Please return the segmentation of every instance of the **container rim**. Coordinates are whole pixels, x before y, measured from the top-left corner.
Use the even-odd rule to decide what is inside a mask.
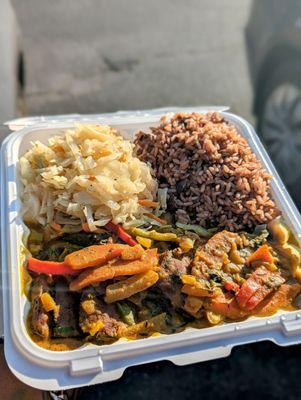
[[[7,192],[1,198],[1,214],[2,222],[1,227],[3,238],[9,231],[9,239],[2,247],[4,321],[5,325],[5,337],[9,338],[6,354],[8,363],[14,364],[10,354],[11,346],[15,346],[19,355],[25,358],[30,365],[42,366],[48,369],[66,367],[70,370],[71,387],[80,386],[77,376],[91,370],[86,366],[83,371],[77,363],[85,365],[85,360],[100,360],[100,365],[93,371],[98,374],[98,382],[112,380],[112,375],[106,375],[106,371],[114,371],[120,375],[127,366],[141,363],[141,358],[146,357],[147,362],[158,360],[168,359],[180,365],[185,363],[196,362],[209,357],[215,358],[229,354],[233,346],[258,340],[271,340],[281,345],[287,345],[301,342],[301,316],[300,311],[287,311],[280,312],[271,317],[255,317],[239,322],[233,322],[214,327],[200,329],[188,328],[183,332],[133,341],[122,340],[110,345],[98,346],[92,345],[81,347],[72,351],[56,352],[39,348],[21,328],[23,319],[19,295],[17,297],[13,290],[19,278],[19,273],[12,270],[11,266],[16,264],[16,257],[13,250],[13,244],[17,239],[18,249],[21,243],[19,226],[16,222],[19,211],[17,203],[18,192],[16,184],[17,178],[16,171],[17,155],[14,149],[29,132],[44,130],[63,129],[73,126],[76,121],[40,122],[34,125],[29,125],[13,133],[6,138],[1,149],[1,188],[9,186],[10,199]],[[240,117],[228,112],[222,111],[223,115],[232,122],[242,131],[252,148],[272,177],[271,185],[277,199],[281,199],[282,203],[280,208],[289,220],[289,225],[300,242],[301,238],[301,216],[289,196],[272,163],[250,124]],[[129,124],[138,125],[145,120],[145,116],[123,116],[112,120],[110,116],[102,118],[111,125],[118,125]],[[147,124],[167,112],[165,108],[161,115],[158,110],[149,116],[152,120],[146,119]],[[67,387],[69,383],[64,385],[58,384],[59,389]],[[182,108],[176,108],[173,112],[185,110]],[[197,354],[196,358],[190,355],[186,355],[192,353]],[[14,314],[17,318],[8,318]],[[211,107],[206,107],[205,110],[211,110]],[[122,371],[120,365],[125,367]],[[188,350],[183,353],[182,349]]]

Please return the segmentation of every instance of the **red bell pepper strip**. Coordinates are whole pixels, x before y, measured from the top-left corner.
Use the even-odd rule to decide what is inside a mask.
[[[236,297],[238,303],[240,307],[245,308],[249,299],[253,296],[254,296],[256,292],[262,288],[265,282],[265,280],[272,274],[264,267],[258,267],[251,275],[242,285]]]
[[[111,220],[105,227],[110,231],[116,234],[119,238],[120,239],[126,243],[131,246],[134,246],[138,243],[118,224],[114,224]]]
[[[224,284],[225,289],[228,291],[234,291],[232,292],[237,293],[239,291],[240,287],[238,284],[232,281],[225,281]]]
[[[237,302],[241,308],[244,308],[248,310],[251,310],[257,306],[266,296],[283,283],[284,283],[285,279],[278,274],[273,273],[268,270],[264,267],[258,267],[251,275],[242,285],[236,296]],[[274,286],[270,283],[275,281],[276,279],[276,283]],[[270,284],[265,284],[268,282]]]
[[[232,294],[228,292],[227,294],[222,293],[217,296],[212,298],[208,304],[205,303],[206,309],[215,313],[220,314],[230,319],[240,319],[251,313],[248,311],[240,308],[235,298]]]
[[[265,244],[261,246],[253,253],[246,259],[246,264],[248,265],[255,261],[260,261],[269,263],[273,264],[275,261],[273,255],[272,255],[268,245]]]
[[[41,260],[31,257],[29,257],[27,261],[27,269],[30,271],[41,274],[42,273],[48,275],[76,275],[80,272],[75,270],[74,270],[67,265],[63,262],[45,261]]]

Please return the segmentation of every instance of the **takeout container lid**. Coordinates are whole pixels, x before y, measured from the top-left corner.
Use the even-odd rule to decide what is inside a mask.
[[[185,107],[181,108],[177,107],[168,107],[152,109],[119,111],[111,113],[91,114],[72,114],[58,115],[36,116],[20,118],[8,121],[5,123],[12,131],[16,131],[26,127],[41,125],[53,125],[61,123],[94,123],[101,124],[108,120],[112,123],[122,124],[125,119],[126,124],[132,121],[136,123],[142,122],[147,123],[148,121],[153,122],[158,119],[163,115],[167,113],[180,111],[183,112],[191,112],[195,111],[200,113],[208,111],[208,106],[200,106],[198,107]],[[211,106],[210,110],[222,112],[228,110],[229,106]]]
[[[19,156],[30,146],[30,142],[38,139],[45,142],[50,135],[59,134],[63,129],[71,127],[77,122],[86,123],[96,123],[115,125],[126,138],[133,137],[134,132],[156,124],[161,116],[167,112],[186,111],[205,112],[211,110],[221,111],[224,116],[233,123],[246,139],[257,156],[272,176],[271,186],[274,198],[287,224],[296,236],[297,240],[301,241],[301,217],[285,188],[259,139],[250,124],[240,117],[225,111],[227,107],[207,107],[171,108],[92,115],[76,115],[26,118],[8,122],[9,129],[17,131],[8,136],[3,143],[1,150],[1,213],[3,302],[4,320],[4,347],[6,360],[13,373],[21,380],[27,384],[43,390],[60,390],[115,380],[119,378],[127,367],[162,360],[169,360],[179,366],[228,356],[234,346],[268,339],[281,346],[296,344],[301,342],[301,311],[280,312],[270,317],[257,318],[253,317],[246,320],[202,329],[189,328],[177,334],[155,336],[134,341],[121,340],[111,345],[97,346],[90,344],[71,351],[55,352],[40,348],[29,338],[25,327],[28,308],[28,301],[21,291],[21,278],[20,274],[22,237],[27,231],[20,217],[20,183],[18,178],[17,167]]]

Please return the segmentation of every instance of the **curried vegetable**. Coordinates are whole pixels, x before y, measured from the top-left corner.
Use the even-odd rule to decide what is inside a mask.
[[[50,294],[46,292],[44,292],[41,296],[40,298],[43,309],[47,312],[56,310],[57,308],[57,306],[54,300]]]
[[[145,199],[141,199],[139,200],[138,201],[138,202],[141,206],[149,208],[156,208],[160,205],[158,204],[160,203],[152,201]]]
[[[121,255],[124,248],[123,245],[115,244],[107,244],[98,246],[96,245],[85,248],[72,253],[66,256],[64,261],[68,266],[74,270],[84,269],[90,267],[102,265],[115,258],[117,258]]]
[[[252,274],[242,285],[238,293],[236,298],[238,303],[241,308],[245,308],[251,310],[257,306],[264,298],[276,288],[280,286],[285,280],[278,274],[273,274],[268,270],[264,267],[258,267]]]
[[[112,222],[108,222],[110,223],[107,223],[106,228],[110,231],[116,234],[118,238],[125,242],[126,243],[131,246],[135,246],[137,244],[135,240],[119,225]]]
[[[166,225],[167,224],[166,220],[163,219],[151,213],[146,213],[145,216],[157,222],[162,225]]]
[[[204,302],[202,298],[197,297],[188,295],[185,300],[185,303],[183,309],[188,313],[197,318],[199,316],[198,314],[203,305]]]
[[[207,310],[219,315],[223,315],[226,318],[233,320],[238,320],[243,318],[250,313],[249,312],[239,307],[236,298],[229,293],[224,294],[220,292],[219,294],[211,299],[208,299],[204,304],[204,308]]]
[[[207,230],[199,225],[186,224],[178,222],[176,224],[177,227],[182,229],[186,231],[192,231],[196,233],[200,236],[203,237],[208,238],[213,235]]]
[[[200,298],[207,297],[211,297],[213,296],[213,292],[210,288],[206,287],[206,285],[199,282],[198,282],[194,285],[184,285],[182,288],[182,293],[184,293],[190,296],[197,297],[202,297]]]
[[[121,260],[113,262],[105,266],[98,267],[84,271],[77,278],[71,282],[70,286],[70,290],[75,291],[79,290],[89,285],[95,284],[101,282],[112,279],[115,277],[138,274],[146,271],[152,269],[156,265],[157,261],[157,253],[155,248],[151,250],[147,251],[145,257],[141,260],[127,261]]]
[[[205,313],[208,321],[211,325],[216,325],[220,323],[224,320],[223,315],[215,313],[211,311],[206,311]]]
[[[295,299],[300,292],[301,288],[300,284],[295,283],[293,284],[284,284],[280,286],[280,288],[272,293],[256,307],[255,311],[258,316],[266,316],[271,315],[275,313],[280,309],[285,310],[293,310],[294,308],[292,303],[292,299]]]
[[[181,250],[185,253],[188,252],[194,248],[194,243],[195,241],[188,237],[179,237],[177,241]]]
[[[144,247],[148,249],[152,246],[152,240],[144,237],[138,236],[136,236],[136,238],[137,242],[143,246]]]
[[[267,235],[264,227],[257,228],[255,233],[210,232],[210,236],[201,238],[196,232],[185,230],[181,226],[152,225],[147,221],[142,228],[130,228],[131,233],[136,236],[138,244],[132,245],[112,242],[118,238],[107,233],[84,233],[64,235],[43,244],[39,256],[56,258],[64,261],[58,262],[28,258],[28,269],[34,281],[38,279],[47,280],[46,286],[33,285],[34,292],[29,320],[32,331],[49,340],[71,338],[83,338],[98,344],[109,343],[122,337],[139,338],[157,332],[166,333],[177,332],[191,322],[201,326],[212,326],[232,320],[239,320],[252,315],[269,315],[280,309],[290,309],[294,307],[293,301],[300,291],[301,287],[298,283],[301,257],[298,249],[292,244]]]
[[[274,220],[269,223],[269,227],[271,231],[273,238],[281,245],[283,245],[287,243],[289,239],[289,232],[287,228],[278,220]]]
[[[167,324],[167,320],[166,322],[167,317],[166,313],[162,313],[158,315],[144,321],[138,323],[127,328],[123,333],[125,337],[130,338],[145,337],[154,332],[165,333],[168,329]]]
[[[237,293],[239,291],[240,287],[238,284],[233,281],[228,280],[230,281],[225,281],[224,284],[224,288],[228,291],[233,291],[231,292]]]
[[[125,323],[128,325],[134,325],[135,323],[135,318],[133,310],[127,303],[123,302],[117,302],[116,305],[118,311],[124,323]]]
[[[95,336],[98,332],[104,328],[104,322],[100,320],[96,320],[98,321],[93,321],[84,325],[83,323],[81,326],[81,330],[82,328],[83,332],[89,333],[90,336]]]
[[[265,244],[260,247],[249,257],[248,257],[246,261],[247,265],[248,265],[256,261],[265,262],[269,263],[274,264],[275,260],[271,253],[268,245]]]
[[[142,258],[145,254],[145,252],[141,246],[140,245],[136,245],[131,247],[127,246],[124,247],[121,252],[121,259],[124,260],[135,260],[142,259]]]
[[[29,238],[29,242],[32,243],[39,244],[43,242],[43,233],[39,232],[34,229],[31,229],[30,235]]]
[[[34,272],[38,274],[57,275],[76,275],[79,273],[68,266],[68,265],[63,262],[44,261],[36,259],[32,257],[29,257],[27,261],[27,269],[32,272]]]
[[[150,270],[127,279],[108,286],[106,288],[106,294],[104,298],[105,302],[110,303],[121,300],[125,299],[135,294],[145,290],[152,286],[158,281],[159,277],[157,273],[151,270]]]
[[[75,311],[77,307],[77,299],[75,295],[69,291],[67,283],[62,280],[60,280],[55,283],[54,290],[55,301],[57,305],[57,311],[54,315],[54,322],[53,333],[55,337],[67,338],[72,337],[76,337],[79,335],[78,328],[78,324],[76,315]]]
[[[177,235],[173,233],[161,233],[154,230],[148,231],[138,228],[132,228],[131,231],[133,234],[133,235],[142,237],[157,241],[176,241],[177,239]]]
[[[284,254],[287,258],[289,262],[292,276],[296,278],[300,283],[301,281],[301,257],[300,252],[297,248],[290,244],[286,243],[280,248],[280,253]]]

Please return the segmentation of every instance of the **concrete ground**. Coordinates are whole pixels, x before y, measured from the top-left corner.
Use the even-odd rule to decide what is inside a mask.
[[[18,79],[17,81],[18,39],[18,29],[14,12],[9,0],[1,0],[0,3],[0,79],[0,123],[15,116],[17,108]]]
[[[26,101],[28,114],[55,114],[71,112],[89,113],[122,109],[146,108],[173,105],[188,105],[211,104],[229,105],[235,111],[250,119],[252,95],[246,62],[244,32],[250,6],[250,0],[191,0],[187,1],[177,0],[154,1],[140,0],[123,1],[87,0],[64,0],[53,2],[34,0],[12,0],[21,28],[26,67]]]

